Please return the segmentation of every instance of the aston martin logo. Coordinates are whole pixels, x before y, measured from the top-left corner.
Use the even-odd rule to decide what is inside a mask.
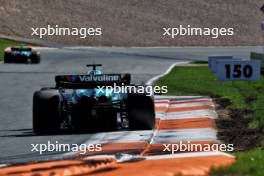
[[[75,82],[75,80],[76,80],[78,76],[76,75],[67,75],[66,77],[67,81],[71,82]]]

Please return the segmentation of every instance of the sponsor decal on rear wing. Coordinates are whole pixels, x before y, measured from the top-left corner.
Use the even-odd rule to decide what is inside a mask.
[[[130,74],[103,74],[101,75],[59,75],[55,77],[56,85],[56,87],[76,88],[91,87],[101,85],[113,85],[114,83],[117,84],[130,84],[130,80],[131,78]]]

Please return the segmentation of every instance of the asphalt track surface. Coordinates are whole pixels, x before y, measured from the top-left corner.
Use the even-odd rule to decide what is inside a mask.
[[[44,49],[40,49],[42,58],[41,63],[37,65],[15,64],[0,64],[0,135],[0,164],[42,160],[48,160],[60,157],[64,153],[58,152],[49,152],[41,155],[37,152],[31,152],[32,147],[31,144],[45,144],[49,141],[53,142],[57,141],[63,144],[74,144],[91,143],[100,142],[114,133],[80,134],[73,134],[37,136],[32,132],[32,98],[34,91],[38,90],[42,87],[47,87],[54,86],[54,76],[59,74],[76,73],[85,73],[87,69],[84,64],[91,63],[102,63],[104,66],[102,70],[107,73],[131,73],[133,82],[142,83],[158,75],[164,73],[173,63],[181,63],[187,60],[195,60],[199,59],[206,60],[208,55],[233,55],[238,57],[249,58],[249,50],[262,51],[261,47],[252,48],[248,47],[236,48],[189,48],[187,49],[177,48],[96,48],[74,47],[76,48]],[[117,138],[124,138],[134,132],[128,131],[122,131]],[[150,138],[152,132],[148,131],[141,131],[145,138]]]

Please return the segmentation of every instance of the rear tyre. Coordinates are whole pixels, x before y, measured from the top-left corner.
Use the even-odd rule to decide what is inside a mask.
[[[37,53],[32,53],[31,59],[31,63],[35,64],[40,63],[40,55]]]
[[[144,94],[129,94],[128,96],[127,105],[129,124],[129,128],[132,130],[150,130],[154,129],[155,125],[155,115],[154,102],[151,96],[148,96]]]
[[[38,91],[34,93],[33,100],[33,131],[37,134],[51,134],[58,133],[60,129],[61,119],[61,99],[59,94],[57,90],[46,90],[44,91]]]
[[[4,63],[11,63],[11,55],[10,54],[5,52],[4,55]]]

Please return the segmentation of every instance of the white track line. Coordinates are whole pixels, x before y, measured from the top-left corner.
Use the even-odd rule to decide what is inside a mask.
[[[0,164],[0,168],[8,166],[8,164]]]
[[[132,159],[135,158],[140,158],[148,160],[152,160],[169,159],[186,158],[204,157],[213,156],[223,156],[232,158],[236,158],[232,155],[224,152],[216,151],[212,151],[208,152],[196,152],[186,153],[168,154],[161,155],[145,156],[140,156],[127,154],[130,155]],[[115,155],[93,155],[95,156],[90,156],[84,158],[86,159],[103,158],[112,158],[118,160]]]
[[[218,116],[214,110],[207,109],[209,110],[195,110],[191,111],[175,112],[166,112],[168,113],[161,112],[157,112],[156,111],[157,115],[162,115],[163,119],[181,119],[189,117],[189,118],[198,117],[206,117],[210,118],[210,117],[215,119],[215,118],[219,117]],[[168,117],[164,117],[164,115],[166,116]]]
[[[172,144],[184,142],[188,142],[190,143],[195,142],[208,141],[212,142],[211,141],[216,143],[220,143],[219,139],[218,141],[217,139],[217,135],[215,134],[204,134],[193,136],[176,136],[171,134],[171,137],[166,136],[164,137],[158,137],[154,136],[154,138],[151,142],[151,144],[160,144],[158,145],[165,144]]]
[[[225,156],[229,157],[234,158],[234,156],[227,153],[222,152],[218,152],[217,151],[213,152],[198,152],[184,153],[174,154],[162,155],[146,156],[144,157],[148,160],[153,160],[164,159],[179,158],[200,157],[206,156],[204,157],[211,156],[217,156],[222,155],[220,156]]]
[[[156,101],[163,100],[168,100],[168,99],[172,101],[184,101],[184,99],[186,100],[190,100],[205,99],[212,99],[208,96],[175,96],[167,95],[163,96],[163,95],[161,96],[157,95],[156,97],[155,95],[155,99]],[[174,100],[171,100],[172,99]]]
[[[153,137],[151,144],[160,144],[167,143],[184,142],[206,141],[213,141],[218,142],[217,136],[217,132],[213,129],[207,128],[203,128],[205,129],[197,129],[179,130],[165,130],[157,131]]]
[[[211,102],[203,102],[199,103],[195,102],[197,103],[188,103],[174,104],[170,104],[169,107],[181,108],[182,107],[188,107],[203,106],[212,107],[212,108],[216,106]],[[156,104],[155,107],[167,107],[167,105],[165,104]]]
[[[60,48],[47,47],[31,47],[37,50],[58,50]]]
[[[170,74],[170,72],[175,66],[180,65],[184,65],[190,63],[187,61],[185,62],[177,62],[171,65],[166,71],[166,72],[163,73],[152,78],[146,82],[146,85],[154,85],[152,84],[160,78],[168,74],[169,72]]]

